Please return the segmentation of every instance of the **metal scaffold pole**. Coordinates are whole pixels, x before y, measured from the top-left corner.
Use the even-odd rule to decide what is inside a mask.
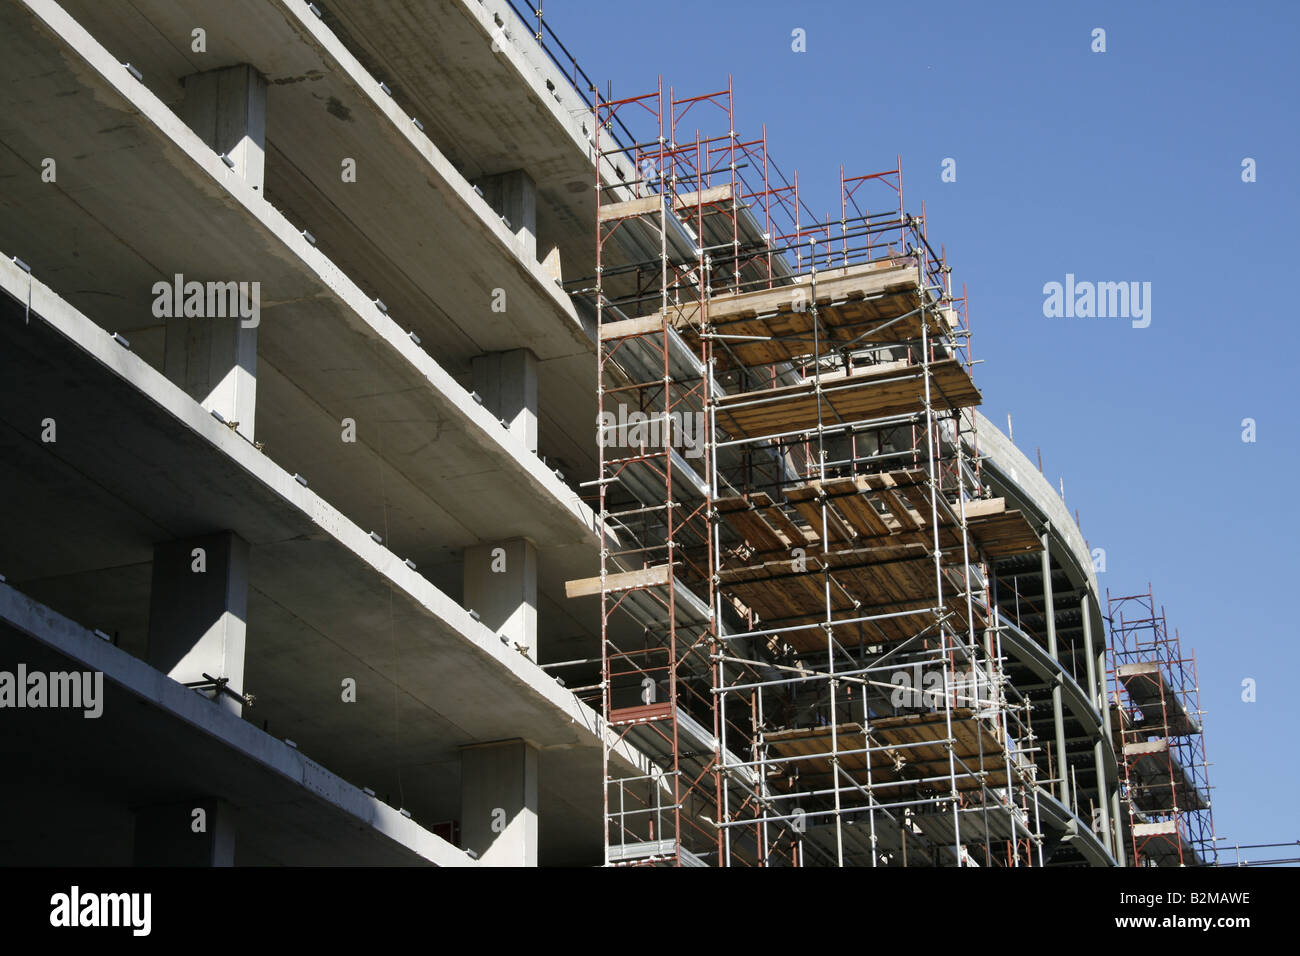
[[[1119,726],[1120,764],[1123,781],[1124,823],[1132,866],[1193,866],[1217,864],[1218,859],[1195,657],[1184,653],[1178,631],[1170,633],[1163,608],[1156,605],[1151,587],[1144,594],[1113,596],[1107,591],[1107,612],[1110,627],[1112,668],[1110,675]]]
[[[607,865],[1028,865],[1042,862],[1032,724],[1014,715],[1026,702],[1008,693],[991,569],[995,560],[1038,551],[1041,543],[1024,517],[981,487],[978,451],[963,414],[977,402],[963,308],[955,309],[948,265],[928,244],[925,221],[904,211],[901,169],[841,178],[838,218],[811,212],[795,171],[788,178],[768,154],[766,134],[749,141],[737,134],[732,89],[684,98],[661,84],[653,94],[596,101],[597,265],[592,298],[599,336],[600,516],[606,537],[598,580],[570,582],[574,594],[600,593],[602,611],[601,700],[608,729],[604,760]],[[627,768],[628,749],[645,757],[649,767]],[[613,141],[614,123],[632,142]]]

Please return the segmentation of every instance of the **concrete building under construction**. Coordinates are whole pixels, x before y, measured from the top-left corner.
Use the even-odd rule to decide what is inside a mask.
[[[923,214],[904,202],[902,169],[839,176],[839,209],[814,213],[759,131],[738,131],[729,80],[704,95],[664,86],[616,99],[591,81],[537,13],[504,0],[132,0],[0,0],[0,310],[0,489],[8,505],[0,538],[0,671],[104,675],[100,715],[34,702],[4,710],[1,860],[9,864],[154,864],[1095,866],[1212,863],[1214,843],[1194,675],[1150,603],[1102,602],[1089,547],[1057,491],[978,407],[967,300]]]

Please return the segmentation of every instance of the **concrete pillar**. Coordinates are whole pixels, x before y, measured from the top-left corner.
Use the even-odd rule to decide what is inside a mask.
[[[1099,687],[1098,693],[1105,734],[1107,739],[1114,740],[1111,718],[1106,651],[1106,645],[1103,639],[1096,653],[1096,667]]]
[[[225,532],[213,535],[161,543],[155,546],[153,568],[147,655],[148,662],[181,683],[204,681],[204,672],[214,678],[228,678],[230,690],[243,694],[249,563],[249,544],[233,533]],[[223,708],[240,715],[243,705],[225,693],[214,698]]]
[[[1062,689],[1060,681],[1054,674],[1052,685],[1052,696],[1057,773],[1059,777],[1058,788],[1058,799],[1070,809],[1070,790],[1069,767],[1066,755]],[[1049,527],[1045,526],[1041,536],[1042,546],[1041,569],[1043,584],[1049,655],[1060,666],[1060,662],[1055,622],[1050,552]]]
[[[530,743],[517,739],[465,747],[461,749],[461,829],[464,848],[475,852],[481,862],[494,866],[537,866],[538,808],[537,751]]]
[[[236,316],[173,317],[166,320],[164,374],[205,408],[219,413],[227,422],[238,422],[238,431],[251,441],[254,436],[256,365],[256,318],[246,319]],[[246,64],[185,77],[181,117],[214,151],[224,154],[233,162],[233,171],[260,192],[264,183],[266,80]],[[186,276],[187,281],[253,282],[255,276]]]
[[[242,319],[237,315],[233,317],[174,317],[166,319],[164,342],[164,374],[204,408],[219,413],[226,422],[237,423],[237,431],[250,441],[254,438],[256,395],[256,328],[244,328]]]
[[[267,80],[251,66],[243,64],[187,76],[182,79],[184,95],[180,110],[180,118],[215,152],[226,155],[234,164],[233,171],[261,193],[264,183]]]
[[[1111,720],[1107,670],[1107,648],[1103,630],[1103,638],[1096,650],[1096,669],[1099,687],[1100,703],[1103,722],[1103,732],[1107,740],[1114,742],[1113,728]],[[1117,765],[1116,769],[1117,785],[1110,793],[1112,836],[1115,857],[1120,867],[1127,866],[1126,845],[1124,840],[1118,784],[1120,773]],[[1122,755],[1117,755],[1118,759],[1122,759]]]
[[[563,270],[559,246],[552,246],[549,251],[541,260],[544,273],[556,283],[563,283]]]
[[[472,362],[473,389],[483,400],[484,406],[495,415],[506,422],[511,433],[520,439],[531,452],[537,452],[538,384],[537,358],[529,349],[518,349],[505,352],[488,353],[474,358]]]
[[[537,556],[534,544],[523,537],[504,541],[468,547],[464,556],[464,606],[477,612],[482,623],[515,645],[527,647],[530,658],[537,660]]]
[[[1094,706],[1105,707],[1105,698],[1097,681],[1096,665],[1094,655],[1094,643],[1092,637],[1089,590],[1085,587],[1080,602],[1087,668],[1087,693]],[[1094,742],[1094,764],[1097,783],[1097,800],[1101,813],[1102,844],[1114,855],[1111,833],[1109,796],[1107,782],[1107,769],[1101,737]],[[1101,716],[1100,732],[1104,734],[1105,720]],[[1112,774],[1116,768],[1109,768]]]
[[[536,198],[536,186],[530,176],[521,169],[511,172],[485,177],[479,180],[477,184],[482,191],[484,199],[497,213],[505,218],[515,236],[519,254],[529,263],[537,261]],[[558,258],[555,265],[558,270]]]
[[[197,867],[229,867],[234,865],[235,841],[235,808],[226,802],[211,797],[178,804],[140,808],[135,811],[134,866]]]
[[[1118,787],[1111,795],[1112,819],[1115,843],[1118,850],[1116,858],[1120,867],[1127,867],[1133,864],[1127,857],[1130,847],[1124,838],[1120,797]]]

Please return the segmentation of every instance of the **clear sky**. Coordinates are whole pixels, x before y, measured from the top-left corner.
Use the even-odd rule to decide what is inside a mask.
[[[1100,584],[1114,593],[1145,591],[1148,583],[1199,664],[1217,829],[1225,845],[1300,840],[1300,647],[1292,601],[1296,596],[1298,421],[1284,399],[1297,382],[1295,304],[1280,286],[1295,276],[1300,225],[1300,3],[1224,3],[773,2],[769,0],[544,0],[545,17],[592,78],[621,97],[652,91],[660,73],[682,96],[716,91],[733,76],[738,131],[752,138],[766,122],[770,152],[787,173],[798,168],[802,192],[816,211],[838,210],[839,165],[852,175],[890,169],[901,153],[908,207],[927,205],[930,239],[946,245],[956,284],[967,283],[984,414],[1003,427],[1010,412],[1016,441],[1032,460],[1040,447],[1046,475],[1065,495],[1091,545],[1108,553]],[[1151,282],[1150,326],[1136,329],[1126,318],[1046,318],[1043,287],[1069,273],[1084,281]],[[1256,161],[1256,182],[1242,182],[1243,158]],[[942,162],[955,159],[956,182],[941,182]],[[794,29],[806,31],[806,53],[791,50]],[[1095,28],[1105,29],[1105,53],[1091,51]],[[1254,443],[1241,440],[1246,417],[1257,423]],[[1246,678],[1256,681],[1255,702],[1241,699]]]

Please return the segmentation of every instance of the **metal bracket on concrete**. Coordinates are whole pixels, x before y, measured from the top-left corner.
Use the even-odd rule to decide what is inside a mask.
[[[222,694],[227,695],[246,706],[250,707],[254,706],[255,700],[254,694],[241,694],[228,687],[229,677],[215,678],[203,671],[203,681],[186,682],[184,686],[199,691],[214,690],[218,696]]]

